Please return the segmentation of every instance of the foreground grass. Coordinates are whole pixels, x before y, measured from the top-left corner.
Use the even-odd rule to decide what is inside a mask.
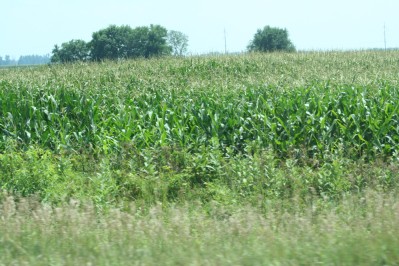
[[[215,202],[205,205],[194,201],[186,204],[165,206],[158,204],[145,211],[131,203],[128,210],[111,209],[106,213],[98,214],[91,204],[84,204],[74,201],[59,207],[53,207],[43,204],[32,198],[17,199],[11,196],[4,195],[0,208],[0,265],[257,265],[399,265],[399,198],[393,194],[382,195],[374,191],[367,191],[360,195],[349,196],[333,203],[328,201],[316,200],[306,205],[290,202],[279,201],[269,202],[262,208],[247,207],[243,208],[227,208]],[[290,210],[284,207],[290,205]]]

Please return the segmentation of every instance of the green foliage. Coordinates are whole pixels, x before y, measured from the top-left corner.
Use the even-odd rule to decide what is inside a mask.
[[[244,87],[240,91],[194,90],[183,90],[172,88],[149,89],[133,94],[130,90],[120,89],[115,96],[115,89],[108,86],[91,89],[68,88],[62,87],[44,90],[37,87],[25,90],[25,87],[1,86],[2,97],[0,99],[2,116],[1,121],[3,136],[12,136],[23,145],[34,143],[56,151],[67,147],[78,151],[81,147],[91,147],[100,153],[108,153],[118,149],[123,143],[128,142],[139,148],[150,148],[166,146],[190,147],[192,151],[201,151],[202,147],[216,143],[218,149],[224,152],[230,148],[236,153],[243,153],[248,145],[259,144],[263,149],[271,146],[282,157],[288,156],[291,150],[299,149],[308,156],[323,158],[325,151],[334,151],[339,146],[346,148],[346,156],[354,158],[366,157],[371,158],[377,155],[390,156],[397,150],[399,143],[396,121],[399,114],[398,102],[399,90],[393,86],[362,86],[356,87],[345,85],[335,89],[328,88],[323,84],[316,83],[305,87],[299,87],[294,90],[272,86]],[[101,79],[109,79],[112,84],[115,72],[101,74]]]
[[[165,28],[159,25],[153,25],[134,28],[134,29],[127,25],[123,26],[110,25],[109,27],[100,30],[92,34],[92,39],[88,44],[81,40],[73,40],[62,44],[61,47],[55,46],[52,52],[51,63],[61,63],[91,60],[95,61],[110,60],[116,60],[132,58],[148,58],[152,57],[170,55],[173,50],[176,55],[183,55],[187,48],[188,39],[183,33],[175,31],[168,32]]]
[[[107,59],[121,59],[142,57],[147,58],[155,56],[167,55],[170,54],[170,48],[166,42],[167,30],[161,26],[157,25],[150,25],[150,27],[138,27],[133,29],[129,26],[121,26],[111,25],[109,27],[93,33],[91,42],[90,43],[92,58],[97,61]]]
[[[398,263],[398,220],[399,150],[397,52],[354,52],[350,53],[272,53],[217,57],[161,58],[53,65],[31,68],[3,69],[0,84],[0,254],[2,264],[46,264],[97,265],[154,264],[177,265],[181,264],[250,265],[288,264],[393,265]],[[143,28],[143,35],[151,33]]]
[[[19,151],[15,145],[8,144],[7,153],[0,155],[0,175],[1,189],[19,195],[25,196],[36,194],[44,201],[58,204],[71,199],[93,202],[96,207],[100,209],[116,206],[123,202],[135,201],[147,206],[160,202],[167,204],[171,202],[199,201],[206,202],[217,201],[227,206],[239,204],[258,204],[259,197],[276,200],[296,198],[306,202],[311,197],[336,200],[349,193],[359,193],[370,187],[382,191],[396,190],[399,178],[396,159],[391,162],[373,163],[362,161],[353,161],[343,158],[341,153],[332,154],[317,167],[303,165],[299,160],[289,159],[284,161],[277,158],[272,150],[260,151],[251,156],[242,155],[231,157],[232,153],[224,155],[218,150],[213,148],[204,148],[195,154],[189,151],[166,147],[159,149],[144,149],[137,150],[132,147],[127,147],[111,155],[94,158],[89,154],[63,153],[57,154],[32,146],[25,151]]]
[[[38,194],[40,198],[50,202],[61,202],[65,199],[74,198],[93,201],[100,208],[134,200],[147,204],[177,202],[195,199],[205,202],[215,200],[229,205],[241,202],[255,204],[259,195],[275,199],[318,197],[337,199],[348,193],[359,192],[371,187],[384,191],[396,189],[398,182],[396,162],[399,141],[397,129],[398,105],[396,100],[399,96],[395,53],[361,53],[249,54],[240,56],[175,58],[46,66],[34,68],[4,70],[0,87],[0,182],[4,190],[23,195]]]
[[[289,39],[287,30],[268,26],[266,26],[262,29],[258,29],[253,39],[248,46],[248,51],[265,52],[284,51],[288,51],[290,52],[295,51],[295,47]]]
[[[171,46],[173,53],[173,55],[178,56],[182,56],[186,54],[188,45],[188,36],[181,32],[172,30],[168,32],[168,37],[167,35],[169,45]]]
[[[85,61],[89,59],[89,49],[88,45],[85,41],[81,40],[71,40],[71,41],[64,43],[59,48],[56,44],[52,52],[51,62],[54,63],[67,63],[79,61]]]
[[[167,30],[163,27],[159,25],[150,25],[150,27],[138,27],[133,30],[133,34],[129,41],[130,54],[128,54],[130,58],[141,57],[148,58],[156,56],[170,55],[171,50],[167,43],[166,39],[167,37]]]
[[[92,35],[92,39],[89,44],[92,58],[95,60],[114,59],[120,59],[127,58],[129,51],[128,44],[133,31],[133,29],[129,26],[120,26],[113,25],[93,33]]]

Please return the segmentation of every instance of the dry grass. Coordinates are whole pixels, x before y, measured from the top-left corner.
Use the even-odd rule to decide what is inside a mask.
[[[214,203],[206,206],[199,203],[166,207],[159,204],[145,211],[132,205],[124,211],[113,209],[106,213],[98,214],[92,205],[72,201],[61,207],[52,207],[39,203],[34,199],[18,199],[4,194],[0,209],[0,265],[313,265],[317,264],[330,265],[397,265],[399,261],[399,199],[393,195],[382,195],[376,192],[370,191],[362,195],[348,197],[337,203],[319,201],[295,210],[285,210],[282,202],[270,202],[268,209],[262,210],[253,208],[227,209]]]

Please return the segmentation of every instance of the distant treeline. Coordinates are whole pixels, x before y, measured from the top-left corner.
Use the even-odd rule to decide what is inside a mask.
[[[18,60],[12,59],[9,55],[5,55],[4,59],[0,55],[0,66],[6,66],[25,65],[35,65],[46,64],[50,62],[50,56],[48,55],[28,55],[20,56]]]
[[[127,25],[119,26],[115,25],[111,25],[92,34],[92,39],[88,42],[79,39],[75,39],[65,42],[60,45],[55,45],[51,55],[41,56],[35,55],[21,56],[18,61],[10,59],[10,56],[6,56],[4,61],[0,56],[0,66],[25,65],[31,65],[51,63],[69,63],[79,61],[90,61],[119,60],[131,58],[147,58],[172,55],[177,56],[183,56],[187,54],[188,38],[184,33],[177,31],[167,29],[159,25],[151,25],[149,26],[142,26],[134,28]],[[257,31],[246,49],[250,52],[267,52],[282,51],[293,52],[296,50],[294,45],[288,37],[288,31],[284,29],[267,26]]]
[[[91,41],[87,42],[78,39],[63,43],[59,46],[55,45],[52,52],[51,63],[63,63],[79,61],[89,61],[118,60],[130,58],[146,58],[170,55],[174,55],[181,56],[186,54],[188,43],[188,37],[183,33],[176,31],[169,31],[165,28],[159,25],[144,26],[133,28],[127,25],[123,26],[109,25],[111,26],[93,33]],[[247,48],[249,52],[267,52],[282,51],[293,52],[296,50],[294,45],[288,37],[288,31],[284,29],[266,26],[264,28],[257,31]]]
[[[91,41],[87,42],[78,39],[63,43],[59,46],[55,45],[52,52],[51,63],[62,63],[78,61],[90,61],[117,60],[131,58],[148,58],[156,56],[175,55],[181,56],[186,53],[188,44],[188,37],[183,33],[176,31],[169,31],[165,28],[159,25],[154,25],[132,28],[128,25],[123,26],[110,25],[110,26],[93,33]]]

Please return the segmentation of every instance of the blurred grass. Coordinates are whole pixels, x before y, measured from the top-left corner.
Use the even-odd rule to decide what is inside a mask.
[[[284,208],[285,203],[292,205],[297,203],[277,201],[271,202],[263,210],[248,206],[230,209],[216,203],[205,205],[193,202],[187,204],[165,206],[158,204],[144,211],[132,203],[128,210],[110,209],[108,213],[98,214],[92,205],[74,201],[55,207],[39,203],[36,199],[28,198],[19,199],[4,195],[0,208],[0,253],[2,265],[202,265],[313,265],[317,264],[330,265],[397,265],[399,261],[399,241],[397,237],[399,230],[399,205],[397,195],[389,194],[384,195],[367,190],[363,195],[346,197],[340,201],[334,203],[318,200],[307,206],[299,204],[293,209]]]

